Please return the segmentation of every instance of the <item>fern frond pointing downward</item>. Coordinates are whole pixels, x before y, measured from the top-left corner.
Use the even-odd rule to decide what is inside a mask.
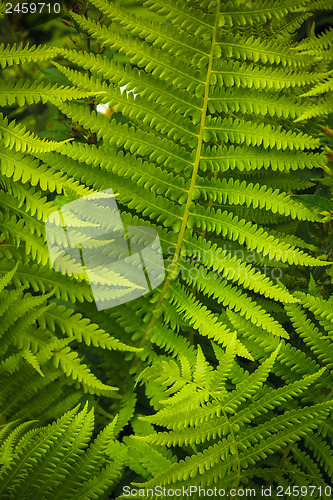
[[[295,304],[296,305],[291,305],[285,306],[287,312],[291,317],[296,331],[299,335],[310,348],[318,358],[322,362],[331,370],[333,366],[333,346],[329,339],[323,337],[322,333],[320,331],[310,320],[300,306]]]
[[[200,252],[202,264],[210,268],[215,272],[219,273],[219,276],[234,281],[247,288],[270,298],[288,303],[298,301],[290,293],[274,283],[268,278],[256,271],[254,267],[226,250],[223,250],[215,244],[209,244],[206,240],[193,236],[185,239],[184,244],[186,255],[190,258]]]
[[[101,394],[108,395],[113,394],[114,391],[118,390],[118,387],[111,387],[101,382],[90,370],[85,364],[81,364],[77,353],[73,351],[68,346],[54,353],[53,360],[55,368],[61,367],[66,375],[72,377],[72,379],[81,382],[86,392],[94,394]]]
[[[190,272],[185,278],[188,283],[195,284],[198,290],[206,295],[214,299],[225,307],[232,309],[249,319],[255,324],[259,325],[264,329],[274,334],[286,338],[290,337],[281,325],[276,321],[261,307],[241,290],[231,285],[224,282],[215,274],[198,267],[198,275],[195,280],[191,279]]]

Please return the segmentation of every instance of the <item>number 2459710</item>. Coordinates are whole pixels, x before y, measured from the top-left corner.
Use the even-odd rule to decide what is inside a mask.
[[[59,3],[53,3],[55,4],[47,3],[20,3],[14,4],[10,3],[6,3],[6,14],[19,13],[28,14],[41,13],[45,11],[50,14],[52,13],[59,14],[61,8]]]

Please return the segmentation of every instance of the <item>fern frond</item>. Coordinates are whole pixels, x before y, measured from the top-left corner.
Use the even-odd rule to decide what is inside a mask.
[[[303,67],[310,66],[314,59],[304,55],[295,54],[288,49],[275,42],[260,39],[253,36],[245,38],[236,33],[234,36],[223,34],[217,36],[217,47],[225,57],[243,60],[250,60],[255,63],[260,62],[264,64],[268,63],[292,67]],[[296,47],[299,49],[301,44]]]
[[[223,120],[219,117],[214,119],[208,116],[205,130],[204,141],[207,142],[212,139],[215,142],[219,141],[245,144],[249,146],[259,146],[263,145],[264,149],[271,148],[296,150],[300,149],[303,150],[307,148],[314,149],[319,145],[319,141],[304,134],[299,133],[297,134],[290,131],[286,132],[281,128],[275,128],[269,125],[260,124],[255,127],[250,120],[246,121],[235,119],[229,119]]]
[[[2,180],[7,189],[9,195],[10,192],[16,199],[16,205],[19,209],[24,203],[25,210],[32,216],[35,216],[39,220],[45,221],[50,214],[54,207],[54,205],[52,202],[48,202],[46,197],[41,191],[37,190],[33,187],[27,188],[18,182],[14,182],[11,178],[3,177]]]
[[[224,282],[214,273],[208,272],[198,266],[198,273],[194,280],[188,272],[185,279],[188,283],[195,284],[198,290],[206,295],[215,299],[218,303],[235,311],[249,319],[255,324],[259,325],[264,329],[276,335],[286,338],[288,338],[287,332],[282,328],[280,324],[276,321],[254,301],[241,290],[231,285]]]
[[[156,81],[154,77],[147,73],[140,72],[137,68],[126,65],[124,66],[103,56],[90,53],[83,54],[77,51],[64,49],[59,49],[64,58],[86,69],[90,69],[105,78],[118,85],[127,85],[127,88],[131,89],[135,88],[135,92],[149,100],[168,107],[171,112],[175,113],[179,116],[186,116],[191,115],[196,118],[196,123],[200,114],[200,107],[202,99],[178,88],[176,89],[169,82],[159,81],[159,88],[156,90]]]
[[[319,116],[324,116],[329,114],[333,112],[333,110],[332,99],[328,96],[327,98],[323,99],[322,99],[316,104],[311,106],[299,116],[295,122],[306,120]],[[332,88],[333,90],[333,85]]]
[[[31,104],[39,102],[45,103],[49,101],[59,100],[63,101],[83,98],[96,94],[93,92],[84,91],[69,87],[59,86],[55,84],[48,83],[48,84],[24,81],[18,81],[13,84],[8,81],[2,81],[0,84],[0,106],[5,106],[12,105],[16,103],[20,106],[24,106],[26,104]]]
[[[323,335],[307,316],[300,306],[293,304],[285,306],[287,312],[290,316],[296,331],[304,341],[313,351],[317,358],[329,368],[333,367],[333,350],[331,342],[327,339],[322,339]]]
[[[101,382],[90,370],[86,364],[81,364],[77,353],[71,350],[69,346],[68,346],[54,353],[53,362],[55,368],[61,367],[65,374],[75,380],[81,382],[83,387],[86,392],[106,395],[110,395],[119,388],[115,387],[109,386]]]
[[[274,418],[271,423],[267,425],[263,424],[258,427],[258,431],[253,433],[253,436],[244,437],[246,443],[253,442],[252,439],[262,441],[241,455],[241,460],[244,460],[244,464],[246,465],[262,458],[266,458],[267,453],[271,453],[281,448],[281,444],[293,442],[298,440],[310,431],[318,426],[318,423],[326,418],[331,408],[331,404],[326,402],[301,409],[292,410],[279,417]],[[268,430],[271,425],[273,428],[282,429],[274,436],[270,437],[266,440],[262,440],[262,435],[265,435],[264,431]],[[287,428],[283,430],[286,426]]]
[[[317,432],[312,435],[307,435],[304,440],[306,446],[312,453],[315,459],[317,459],[319,464],[323,466],[324,469],[327,473],[330,478],[333,471],[333,455],[332,450],[328,443],[321,438]]]
[[[259,415],[280,406],[285,403],[285,401],[292,399],[300,395],[320,377],[325,372],[325,367],[316,373],[306,376],[299,380],[274,390],[270,389],[260,397],[260,396],[255,397],[255,401],[254,402],[238,412],[235,416],[231,417],[230,422],[234,425],[241,425],[245,423],[249,423]]]
[[[55,297],[60,298],[60,296],[64,301],[70,300],[74,303],[76,299],[80,302],[87,301],[92,301],[92,293],[88,284],[84,282],[79,283],[79,277],[76,277],[75,281],[67,276],[59,276],[53,269],[49,269],[46,267],[38,267],[36,264],[22,263],[18,267],[13,279],[13,283],[17,286],[31,286],[35,292],[39,291],[43,293],[47,290],[54,290]],[[9,270],[12,266],[12,261],[2,258],[0,265],[0,276]]]
[[[274,172],[268,174],[263,172],[258,172],[258,177],[256,177],[256,174],[250,176],[253,183],[253,179],[260,181],[262,184],[267,186],[268,188],[277,189],[288,192],[289,188],[293,191],[297,191],[307,189],[313,186],[315,184],[310,181],[302,179],[290,173],[285,174],[277,172],[278,173],[272,173]]]
[[[226,345],[232,336],[230,330],[213,315],[206,307],[201,305],[192,295],[187,293],[181,285],[174,284],[170,290],[170,301],[175,304],[177,311],[182,313],[185,319],[189,321],[191,325],[203,335],[216,341],[224,345]],[[237,354],[238,354],[252,360],[251,355],[243,345],[237,340]]]
[[[227,148],[226,146],[214,146],[206,146],[203,150],[200,162],[200,169],[205,171],[209,168],[212,171],[226,171],[230,169],[236,169],[243,171],[259,170],[263,168],[275,171],[283,171],[312,168],[312,165],[321,166],[325,164],[325,158],[323,154],[317,153],[304,154],[301,150],[291,152],[276,150],[272,151],[261,148],[251,148],[243,146],[235,146],[231,145]]]
[[[239,455],[242,467],[245,468],[275,452],[285,445],[300,439],[304,434],[308,433],[320,423],[328,414],[331,404],[324,403],[308,408],[293,410],[273,419],[266,424],[261,424],[252,431],[241,434],[236,446],[243,450]],[[238,453],[234,459],[232,454],[225,460],[229,450],[234,450],[233,439],[224,438],[221,442],[209,447],[197,455],[193,455],[173,465],[166,471],[144,485],[151,486],[155,484],[167,485],[171,483],[185,480],[200,473],[202,486],[209,485],[224,477],[230,466],[237,461]]]
[[[105,89],[105,99],[110,107],[116,106],[117,111],[128,117],[134,121],[138,120],[156,130],[162,135],[179,142],[193,147],[196,141],[195,127],[189,119],[178,117],[169,118],[168,114],[169,110],[161,105],[154,103],[139,95],[134,96],[130,94],[127,95],[119,89],[114,89],[106,85],[103,87],[98,80],[90,79],[82,77],[80,73],[71,71],[70,72],[63,69],[64,74],[76,85],[84,89],[93,89],[97,92],[102,92],[101,88]]]
[[[10,463],[2,471],[2,479],[1,490],[4,495],[18,495],[30,500],[46,493],[49,499],[66,499],[73,498],[73,490],[76,498],[95,498],[109,486],[119,475],[121,464],[109,463],[104,467],[106,446],[112,435],[112,424],[106,428],[86,450],[93,430],[93,409],[87,414],[87,407],[77,414],[77,407],[51,425],[33,431],[29,438],[21,440],[21,444],[17,447]],[[79,497],[78,490],[81,492]]]
[[[68,473],[66,478],[51,495],[49,500],[61,500],[71,498],[70,495],[74,495],[83,482],[88,480],[102,461],[107,447],[114,435],[114,429],[116,421],[116,418],[106,426],[98,435],[83,455],[78,456],[75,461],[67,468]]]
[[[0,449],[0,462],[2,466],[8,466],[12,459],[14,455],[14,450],[21,438],[22,434],[34,424],[32,421],[24,422],[19,425],[13,429],[10,428],[17,423],[14,421],[4,426],[1,432],[5,435],[10,429],[10,434],[4,439],[1,438],[4,437],[0,435],[1,444]]]
[[[301,27],[308,18],[312,15],[310,11],[303,13],[299,13],[289,14],[286,18],[282,19],[277,22],[272,23],[271,33],[268,41],[275,41],[279,42],[283,44],[289,45],[295,41],[295,34]]]
[[[291,48],[295,51],[308,55],[323,55],[323,51],[330,49],[333,39],[333,31],[331,27],[329,29],[315,37],[311,36],[306,38],[298,43],[295,47]]]
[[[307,7],[309,7],[309,0],[301,0],[297,5],[291,0],[283,0],[278,2],[274,2],[271,0],[266,0],[258,5],[244,6],[239,3],[235,3],[230,1],[223,6],[219,19],[219,25],[224,26],[225,24],[229,26],[238,25],[247,25],[247,24],[267,22],[267,19],[274,20],[278,20],[285,17],[288,14],[303,10]]]
[[[44,460],[37,465],[29,475],[28,479],[14,490],[15,494],[32,498],[38,495],[41,490],[48,494],[50,487],[54,489],[60,484],[66,469],[62,464],[67,462],[71,463],[76,457],[81,455],[91,436],[93,429],[94,420],[93,409],[88,414],[86,406],[81,412],[76,415],[63,436],[57,440],[56,445],[51,448],[43,457]]]
[[[149,333],[149,341],[155,344],[166,351],[178,356],[184,355],[194,363],[194,347],[190,345],[187,339],[180,335],[176,333],[169,328],[160,325],[157,327],[156,325]]]
[[[199,96],[203,96],[204,86],[204,81],[200,71],[193,69],[184,58],[180,59],[175,57],[167,57],[159,49],[150,47],[146,42],[123,35],[107,29],[105,26],[102,27],[94,21],[73,13],[72,16],[80,27],[87,32],[94,38],[111,48],[119,50],[130,58],[130,62],[140,67],[144,67],[146,71],[166,81],[172,79],[179,88],[192,91]],[[175,80],[174,76],[176,72],[178,76]]]
[[[81,314],[75,313],[72,309],[68,309],[64,306],[57,306],[54,304],[43,316],[44,322],[42,324],[43,328],[47,327],[54,331],[56,325],[71,338],[75,337],[79,342],[84,341],[88,346],[92,344],[96,347],[100,347],[104,349],[115,350],[138,351],[138,348],[136,348],[126,345],[110,335],[95,324],[90,322],[88,318],[83,318]]]
[[[14,64],[20,64],[26,62],[36,62],[42,60],[52,59],[58,55],[58,51],[56,47],[50,46],[37,46],[35,45],[29,46],[29,44],[24,45],[21,43],[18,45],[14,44],[10,46],[2,44],[0,46],[0,67],[5,68],[6,66],[10,66]]]
[[[24,349],[22,352],[22,356],[40,375],[44,377],[44,374],[41,369],[39,362],[37,358],[30,350],[31,349]]]
[[[216,244],[211,244],[193,235],[194,236],[185,238],[184,252],[183,253],[189,257],[200,255],[200,259],[203,265],[208,267],[219,274],[220,278],[226,278],[238,283],[246,288],[262,294],[267,297],[289,303],[295,301],[291,294],[272,282],[269,278],[256,270],[252,265],[237,257],[237,253],[233,254],[229,251],[220,247]]]
[[[96,499],[100,497],[105,491],[105,490],[118,481],[121,477],[122,468],[122,464],[118,459],[117,463],[111,463],[106,465],[100,472],[90,479],[84,483],[75,492],[78,498],[91,498]],[[68,496],[67,499],[68,500],[74,497]]]
[[[4,289],[11,281],[16,271],[17,271],[18,263],[16,263],[16,264],[13,268],[13,269],[4,274],[1,278],[0,276],[0,294]]]
[[[158,194],[163,194],[172,200],[176,200],[182,203],[185,199],[188,186],[188,181],[186,181],[182,175],[175,175],[171,172],[167,172],[149,162],[143,161],[128,154],[124,154],[122,151],[116,152],[112,148],[91,146],[77,143],[63,145],[58,149],[61,154],[79,161],[118,175],[124,178],[128,178],[137,184]],[[129,162],[133,168],[128,169]],[[89,179],[86,179],[87,184]]]
[[[0,222],[3,233],[9,238],[18,246],[21,242],[25,243],[26,253],[38,263],[45,265],[50,262],[49,254],[43,240],[35,234],[32,234],[26,227],[23,220],[18,220],[14,215],[11,217],[7,215],[4,216],[0,213]]]
[[[76,192],[79,196],[83,196],[89,193],[89,189],[79,183],[67,178],[66,174],[61,172],[57,172],[45,164],[40,164],[37,159],[19,152],[14,152],[11,150],[7,149],[0,152],[1,166],[1,174],[16,181],[20,180],[24,184],[28,182],[33,186],[39,184],[42,190],[48,190],[52,192],[56,191],[59,194],[66,188]]]
[[[297,77],[292,71],[273,67],[259,66],[252,64],[243,63],[236,61],[219,61],[215,63],[212,75],[212,90],[214,91],[215,86],[221,87],[226,86],[226,87],[241,86],[251,89],[264,89],[268,91],[279,91],[286,89],[303,87],[314,84],[330,76],[331,72],[313,75],[312,73],[302,72],[297,72]]]
[[[28,153],[37,151],[41,152],[52,151],[61,145],[61,143],[38,138],[35,134],[29,131],[24,127],[21,126],[14,121],[8,122],[8,119],[0,112],[0,139],[4,146],[10,149],[14,149],[17,151],[28,152]]]
[[[36,460],[41,460],[56,441],[60,437],[65,433],[73,420],[77,409],[73,409],[67,413],[60,419],[49,426],[44,430],[40,432],[39,436],[30,442],[28,442],[24,453],[21,448],[15,461],[13,460],[7,468],[1,471],[1,479],[0,490],[1,494],[5,493],[8,486],[14,487],[20,484],[25,475],[33,466]]]
[[[266,116],[266,115],[279,118],[297,118],[302,115],[303,107],[301,103],[286,97],[275,96],[268,93],[263,95],[261,92],[235,88],[229,89],[214,88],[208,102],[208,108],[211,113],[222,112],[226,113],[230,112],[237,113],[239,112],[244,113]]]
[[[318,84],[315,86],[310,90],[302,95],[301,97],[305,97],[318,96],[318,95],[327,93],[333,91],[333,82],[332,73],[331,73],[327,75],[327,80]]]
[[[314,297],[308,294],[301,292],[295,292],[295,294],[301,301],[304,306],[314,313],[316,317],[325,319],[331,322],[333,318],[332,305],[332,300],[326,301],[320,297]]]
[[[311,11],[322,10],[332,10],[332,4],[331,0],[316,0],[312,2],[308,5],[311,6]],[[304,6],[302,10],[306,10],[306,6]]]
[[[296,203],[290,198],[277,190],[267,189],[265,185],[256,184],[241,182],[237,179],[218,179],[214,182],[204,178],[199,178],[196,186],[200,194],[202,194],[205,200],[209,199],[220,204],[224,204],[229,203],[234,205],[245,204],[247,207],[251,205],[255,208],[263,208],[282,215],[289,216],[303,220],[319,220],[318,216]]]
[[[214,25],[214,16],[206,12],[203,14],[202,10],[196,8],[186,4],[185,6],[178,2],[174,2],[170,0],[163,1],[161,0],[146,0],[143,5],[165,17],[176,25],[199,37],[208,38],[210,30],[212,30]]]
[[[319,479],[321,476],[320,470],[314,461],[307,454],[307,453],[302,450],[296,445],[291,447],[291,452],[293,456],[294,460],[300,467],[304,472],[312,476],[311,478],[313,483],[316,484],[320,483]],[[303,475],[303,482],[305,479]]]
[[[83,125],[85,128],[89,128],[105,141],[128,149],[130,148],[131,153],[136,152],[141,155],[148,155],[151,161],[157,159],[161,162],[165,162],[168,166],[177,163],[179,169],[179,162],[185,166],[191,162],[191,157],[184,147],[180,147],[168,140],[163,138],[158,140],[152,133],[147,133],[135,130],[133,128],[126,125],[117,124],[114,120],[110,121],[105,117],[97,114],[74,104],[61,103],[57,103],[58,108],[69,117]],[[152,139],[154,143],[152,147]]]
[[[209,45],[203,41],[199,42],[192,37],[186,35],[175,26],[171,28],[155,21],[139,18],[129,14],[125,9],[118,8],[114,5],[104,0],[94,0],[94,5],[108,17],[118,22],[127,31],[144,39],[156,47],[161,48],[165,51],[168,51],[174,55],[184,57],[188,61],[193,59],[193,65],[199,64],[203,61],[207,61],[209,53]]]
[[[284,262],[294,262],[303,265],[327,265],[327,263],[318,259],[312,257],[297,249],[282,239],[278,240],[261,228],[258,229],[257,225],[247,222],[243,219],[239,220],[237,216],[233,216],[232,212],[209,209],[205,209],[198,205],[195,213],[191,214],[193,222],[198,228],[205,229],[209,231],[215,231],[216,233],[233,240],[237,239],[240,244],[246,243],[248,249],[254,249],[264,255],[269,255],[270,259],[282,260]]]

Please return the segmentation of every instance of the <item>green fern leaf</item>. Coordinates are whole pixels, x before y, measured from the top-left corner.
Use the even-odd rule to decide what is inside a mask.
[[[80,99],[84,97],[88,97],[95,94],[94,92],[82,91],[74,89],[70,87],[59,86],[55,85],[32,82],[17,81],[13,86],[10,82],[5,81],[0,83],[0,106],[12,105],[16,103],[20,106],[27,104],[31,104],[41,102],[64,100]]]
[[[52,59],[52,58],[57,56],[57,48],[53,47],[43,46],[37,46],[35,45],[29,46],[29,44],[23,45],[21,42],[19,45],[13,44],[12,46],[8,45],[0,44],[0,64],[1,68],[15,64],[19,64],[25,62],[36,62],[42,60]]]

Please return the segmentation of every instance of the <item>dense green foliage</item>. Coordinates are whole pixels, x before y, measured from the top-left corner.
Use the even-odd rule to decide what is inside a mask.
[[[331,260],[317,236],[331,223],[331,200],[309,195],[317,176],[330,194],[330,168],[319,135],[325,116],[333,110],[331,55],[332,30],[296,43],[296,32],[314,11],[333,8],[332,1],[294,1],[148,0],[138,9],[139,15],[106,0],[97,0],[66,12],[66,36],[52,44],[33,45],[4,41],[0,47],[0,307],[0,499],[78,499],[117,498],[125,486],[181,488],[191,486],[230,488],[287,485],[317,486],[311,498],[320,498],[333,473],[332,432],[333,303],[329,281]],[[114,190],[124,225],[156,228],[165,257],[166,280],[150,294],[111,309],[97,311],[86,275],[58,273],[52,267],[46,242],[45,221],[60,205],[108,187]],[[89,227],[99,222],[93,211],[86,222]],[[328,286],[323,289],[316,285],[318,272]],[[112,293],[127,293],[121,283],[114,286]],[[78,215],[70,224],[79,230],[82,223]],[[106,113],[97,112],[97,104],[106,104]]]

